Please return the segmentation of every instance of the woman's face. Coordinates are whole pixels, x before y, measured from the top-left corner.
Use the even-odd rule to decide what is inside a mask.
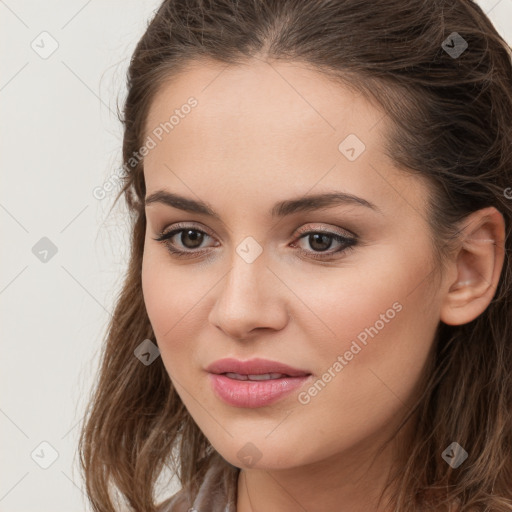
[[[190,414],[217,451],[236,467],[289,468],[317,462],[337,454],[368,451],[410,405],[438,325],[442,288],[432,291],[432,250],[426,216],[427,184],[395,168],[383,149],[388,117],[360,96],[299,65],[257,63],[233,68],[204,63],[188,69],[161,89],[151,107],[146,126],[145,175],[147,194],[147,224],[142,273],[144,299],[165,368]],[[240,375],[214,376],[206,368],[224,357],[244,361],[260,358],[287,365],[307,375],[273,380],[239,380],[244,374],[281,373],[273,367],[240,368],[229,366],[216,370]],[[161,233],[183,229],[163,242],[155,241]],[[336,193],[339,199],[319,200],[315,196]],[[164,196],[165,192],[184,198],[181,204]],[[186,253],[179,258],[170,249]]]

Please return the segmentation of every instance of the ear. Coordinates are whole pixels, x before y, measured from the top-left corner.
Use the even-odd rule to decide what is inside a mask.
[[[472,213],[464,221],[464,226],[461,230],[461,245],[454,254],[453,267],[445,274],[451,276],[446,284],[448,289],[442,302],[440,316],[441,321],[449,325],[462,325],[475,319],[487,308],[496,291],[504,261],[505,222],[501,213],[495,207],[488,207]]]

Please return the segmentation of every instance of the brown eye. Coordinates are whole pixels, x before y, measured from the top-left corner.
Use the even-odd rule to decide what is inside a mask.
[[[194,229],[187,229],[185,230],[181,230],[181,234],[179,238],[181,243],[188,249],[195,249],[200,246],[204,238],[204,233]]]
[[[176,256],[182,256],[184,257],[196,255],[205,251],[206,248],[202,249],[201,246],[206,238],[213,238],[203,231],[192,227],[178,227],[166,233],[163,233],[157,238],[155,240],[163,243],[167,248],[169,252]]]
[[[316,251],[323,251],[327,250],[331,246],[333,237],[329,235],[321,233],[308,234],[308,241],[311,247]]]
[[[302,234],[298,239],[300,241],[306,240],[309,249],[298,247],[299,253],[303,256],[315,259],[325,259],[332,258],[353,249],[358,242],[357,238],[344,236],[338,233],[323,231],[313,231],[311,230]],[[163,233],[155,240],[163,243],[171,254],[176,257],[196,257],[208,252],[209,247],[202,244],[209,239],[214,240],[212,236],[199,229],[194,228],[190,226],[176,225],[176,228],[166,233]],[[338,244],[340,248],[333,250],[329,250],[334,244]],[[295,247],[296,243],[291,245]]]
[[[299,237],[299,241],[305,240],[307,244],[311,249],[304,249],[299,246],[299,251],[301,254],[314,259],[326,259],[338,254],[345,253],[350,250],[352,250],[357,243],[357,238],[347,237],[338,233],[319,231],[309,231],[304,233]],[[337,250],[333,250],[326,252],[333,244],[333,242],[339,244],[340,246]]]

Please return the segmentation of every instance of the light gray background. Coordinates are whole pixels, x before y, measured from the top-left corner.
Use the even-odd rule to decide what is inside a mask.
[[[0,280],[0,304],[2,333],[0,423],[0,512],[89,511],[77,465],[76,445],[87,393],[94,381],[101,345],[127,261],[129,236],[124,207],[108,213],[118,186],[100,200],[94,197],[93,190],[106,184],[121,166],[122,130],[116,116],[116,102],[121,109],[125,91],[125,75],[131,54],[160,0],[55,0],[43,2],[32,0],[0,0],[1,73],[0,78],[0,157],[1,161],[0,218],[2,229]],[[483,0],[479,2],[501,34],[512,45],[512,0]],[[31,250],[45,236],[58,248],[56,254],[43,263]],[[160,480],[163,498],[176,490],[165,473]],[[59,455],[46,470],[38,465],[51,462],[51,448],[40,443],[48,442]],[[54,44],[59,44],[54,53],[44,59]]]

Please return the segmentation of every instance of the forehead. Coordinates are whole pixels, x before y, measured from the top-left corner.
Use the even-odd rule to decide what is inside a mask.
[[[348,130],[371,143],[375,142],[381,132],[370,130],[383,119],[383,113],[376,104],[370,104],[359,92],[335,83],[302,63],[266,62],[255,59],[243,65],[225,65],[208,60],[192,61],[187,67],[161,86],[153,101],[146,120],[146,133],[150,133],[152,128],[169,119],[174,110],[184,105],[191,96],[197,99],[198,105],[192,110],[188,123],[181,123],[180,130],[172,130],[174,136],[178,131],[185,135],[188,129],[207,137],[209,133],[212,138],[225,132],[239,139],[251,133],[261,136],[267,134],[270,140],[276,131],[286,129],[290,136],[334,135],[339,136]]]
[[[305,194],[309,188],[316,187],[315,192],[324,192],[330,189],[343,190],[365,197],[385,197],[389,200],[397,200],[397,191],[405,187],[399,181],[406,179],[409,190],[416,198],[407,197],[405,201],[422,202],[425,195],[420,183],[396,169],[384,149],[389,120],[377,105],[369,102],[363,95],[328,79],[323,75],[298,63],[270,63],[254,60],[249,64],[233,66],[207,61],[193,63],[162,86],[152,102],[146,122],[146,135],[155,139],[155,146],[144,159],[144,172],[148,191],[169,186],[185,190],[191,187],[203,193],[210,193],[212,183],[223,183],[239,195],[251,194],[256,190],[263,191],[270,196],[276,191],[276,201],[284,189],[291,195]],[[360,156],[351,161],[343,152],[347,146],[355,143]],[[194,98],[195,106],[188,109],[189,99]]]

